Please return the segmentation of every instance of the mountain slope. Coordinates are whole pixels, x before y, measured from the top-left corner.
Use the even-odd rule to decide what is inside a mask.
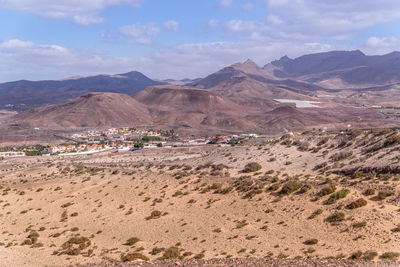
[[[114,75],[100,75],[88,77],[80,77],[61,80],[35,81],[19,81],[0,84],[0,106],[10,105],[14,105],[20,108],[26,108],[51,104],[61,103],[90,92],[110,92],[128,94],[133,94],[148,86],[164,84],[164,83],[152,80],[141,73],[133,71],[124,74]]]
[[[330,116],[322,114],[318,111],[306,110],[301,110],[297,108],[289,106],[280,106],[271,111],[256,115],[249,116],[248,118],[252,120],[257,121],[259,127],[266,129],[272,132],[277,132],[285,130],[283,129],[299,130],[310,129],[315,126],[319,126],[327,124],[331,125],[342,122],[336,117]]]
[[[190,87],[180,87],[170,85],[166,86],[161,86],[149,87],[132,96],[138,101],[146,105],[150,108],[153,119],[154,125],[161,125],[170,128],[198,131],[217,130],[238,130],[253,129],[257,128],[256,123],[249,121],[243,118],[248,114],[243,106],[239,105],[220,95],[209,91]]]
[[[191,87],[181,87],[170,85],[158,86],[148,87],[140,92],[139,92],[133,96],[135,99],[144,104],[151,106],[161,107],[169,109],[178,109],[182,111],[189,110],[192,112],[198,111],[202,112],[215,111],[229,111],[241,109],[243,108],[222,96],[212,92]]]
[[[335,51],[306,55],[293,59],[291,59],[286,56],[278,60],[266,65],[263,69],[279,78],[288,78],[310,82],[325,86],[331,84],[331,88],[350,87],[370,87],[380,85],[386,85],[400,82],[400,52],[394,52],[380,56],[368,56],[358,50],[356,51]]]
[[[319,86],[306,82],[287,79],[282,79],[274,77],[267,69],[263,69],[259,67],[250,59],[243,63],[237,63],[222,69],[196,82],[189,84],[195,87],[208,90],[222,95],[237,103],[248,105],[252,105],[263,106],[271,108],[273,103],[273,99],[282,97],[287,98],[302,99],[306,100],[311,98],[308,95],[315,91],[323,89]]]
[[[58,104],[31,109],[23,112],[13,117],[13,121],[24,123],[34,127],[42,127],[55,129],[88,127],[92,128],[113,127],[132,125],[146,125],[151,124],[150,116],[146,107],[128,95],[112,93],[89,93],[71,101],[62,104]]]

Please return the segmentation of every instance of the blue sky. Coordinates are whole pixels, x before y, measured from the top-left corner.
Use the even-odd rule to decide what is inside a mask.
[[[201,0],[17,0],[0,0],[0,82],[23,79],[56,79],[78,75],[92,75],[102,73],[114,74],[137,70],[152,78],[194,78],[204,76],[225,66],[251,58],[261,66],[284,55],[294,57],[309,53],[333,50],[350,50],[359,49],[368,54],[383,54],[399,49],[400,0],[354,0],[350,1],[336,0]]]

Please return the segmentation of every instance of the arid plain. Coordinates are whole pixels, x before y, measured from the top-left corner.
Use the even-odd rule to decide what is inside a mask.
[[[206,146],[202,147],[145,149],[137,151],[66,157],[57,156],[4,159],[0,161],[0,242],[1,266],[60,266],[91,263],[97,264],[149,260],[233,258],[284,258],[348,259],[360,262],[368,261],[391,262],[398,259],[400,250],[400,200],[399,195],[400,173],[400,132],[388,129],[369,131],[354,130],[332,133],[306,132],[298,136],[285,136],[279,143],[260,139],[252,139],[239,146]]]

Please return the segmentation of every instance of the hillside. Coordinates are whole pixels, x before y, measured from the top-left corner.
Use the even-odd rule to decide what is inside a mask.
[[[134,95],[133,97],[140,102],[146,105],[169,109],[177,109],[182,111],[189,110],[192,112],[200,111],[204,112],[209,111],[229,111],[234,110],[238,111],[243,108],[218,94],[204,90],[191,87],[182,87],[169,85],[167,86],[161,86],[149,87]]]
[[[310,129],[314,127],[318,128],[327,125],[331,128],[335,128],[335,124],[339,124],[343,122],[340,119],[340,117],[330,116],[326,113],[315,110],[311,110],[303,111],[300,109],[290,106],[280,106],[271,111],[255,116],[251,119],[258,121],[259,126],[265,129],[269,129],[271,131],[278,132],[279,130],[286,129],[299,130]]]
[[[253,139],[234,147],[209,146],[186,148],[165,148],[148,149],[132,152],[107,153],[90,156],[10,158],[0,161],[0,191],[2,195],[2,209],[0,213],[0,230],[2,263],[14,266],[61,266],[90,263],[97,266],[135,261],[150,260],[163,266],[170,260],[186,259],[183,263],[201,259],[213,262],[227,258],[272,258],[271,262],[298,262],[308,261],[314,267],[320,261],[334,264],[336,260],[347,259],[340,266],[358,266],[358,262],[370,266],[369,261],[377,261],[388,266],[400,257],[399,245],[400,141],[400,132],[387,129],[368,131],[354,129],[340,133],[321,133],[313,131],[292,137],[286,136],[278,142],[261,139]],[[287,261],[274,260],[288,257]],[[236,266],[232,259],[230,266]]]
[[[126,125],[139,125],[148,124],[151,120],[147,108],[128,95],[112,93],[89,93],[66,103],[47,106],[32,109],[19,113],[11,119],[17,123],[27,124],[33,127],[41,127],[54,129],[73,128],[95,128],[114,127]]]
[[[90,92],[110,92],[127,94],[131,95],[139,91],[148,86],[164,84],[165,83],[152,80],[139,72],[133,71],[124,74],[112,75],[101,75],[86,77],[76,77],[60,80],[36,81],[26,81],[26,80],[4,83],[0,84],[0,107],[12,104],[14,109],[21,109],[65,102]]]
[[[281,106],[276,101],[263,102],[258,100],[257,105],[252,106],[247,102],[240,104],[236,103],[225,97],[214,92],[187,87],[168,86],[149,87],[133,96],[113,93],[90,93],[64,103],[40,107],[27,110],[15,115],[10,114],[1,120],[0,133],[4,142],[21,140],[33,142],[37,140],[46,140],[51,141],[55,137],[49,136],[50,130],[67,131],[75,129],[102,129],[112,127],[122,127],[126,126],[140,128],[154,127],[158,129],[173,129],[182,133],[204,135],[216,133],[234,133],[253,132],[267,134],[275,134],[282,133],[289,129],[299,131],[315,128],[344,129],[349,124],[355,127],[363,127],[396,126],[396,121],[387,118],[381,113],[371,109],[359,109],[350,107],[344,104],[321,103],[322,108],[296,108],[292,106]],[[40,131],[34,130],[34,127],[40,128]]]
[[[248,114],[245,107],[241,106],[218,94],[208,91],[190,87],[164,86],[157,86],[155,87],[149,87],[133,96],[138,101],[146,105],[150,108],[154,124],[176,129],[201,133],[220,131],[243,131],[251,129],[257,129],[256,122],[245,120],[244,117]]]
[[[34,108],[5,119],[5,124],[26,128],[35,127],[46,129],[70,129],[85,128],[89,129],[127,126],[136,127],[150,127],[157,124],[157,128],[165,128],[179,130],[183,129],[194,132],[205,131],[235,130],[257,129],[256,124],[243,119],[247,114],[244,108],[217,94],[203,90],[187,87],[165,86],[149,87],[132,97],[124,94],[108,93],[90,93],[64,103]]]
[[[243,63],[237,63],[222,69],[204,78],[190,84],[191,86],[215,92],[224,96],[235,102],[242,104],[249,105],[265,106],[270,109],[273,98],[281,98],[302,99],[307,100],[312,98],[309,97],[313,92],[324,89],[322,87],[306,82],[287,79],[282,79],[275,77],[265,70],[256,65],[253,61],[248,60]]]

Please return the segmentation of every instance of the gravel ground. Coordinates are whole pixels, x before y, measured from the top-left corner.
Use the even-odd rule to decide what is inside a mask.
[[[190,266],[209,267],[213,266],[222,267],[232,267],[236,266],[247,267],[269,266],[286,267],[306,267],[310,266],[319,267],[365,267],[374,266],[385,267],[400,266],[400,262],[369,262],[345,260],[323,259],[291,259],[251,258],[246,259],[217,259],[195,260],[194,259],[175,261],[162,261],[147,262],[125,263],[114,263],[82,265],[81,267],[92,267],[96,266],[107,267],[133,267],[137,266],[148,267],[169,267]]]

